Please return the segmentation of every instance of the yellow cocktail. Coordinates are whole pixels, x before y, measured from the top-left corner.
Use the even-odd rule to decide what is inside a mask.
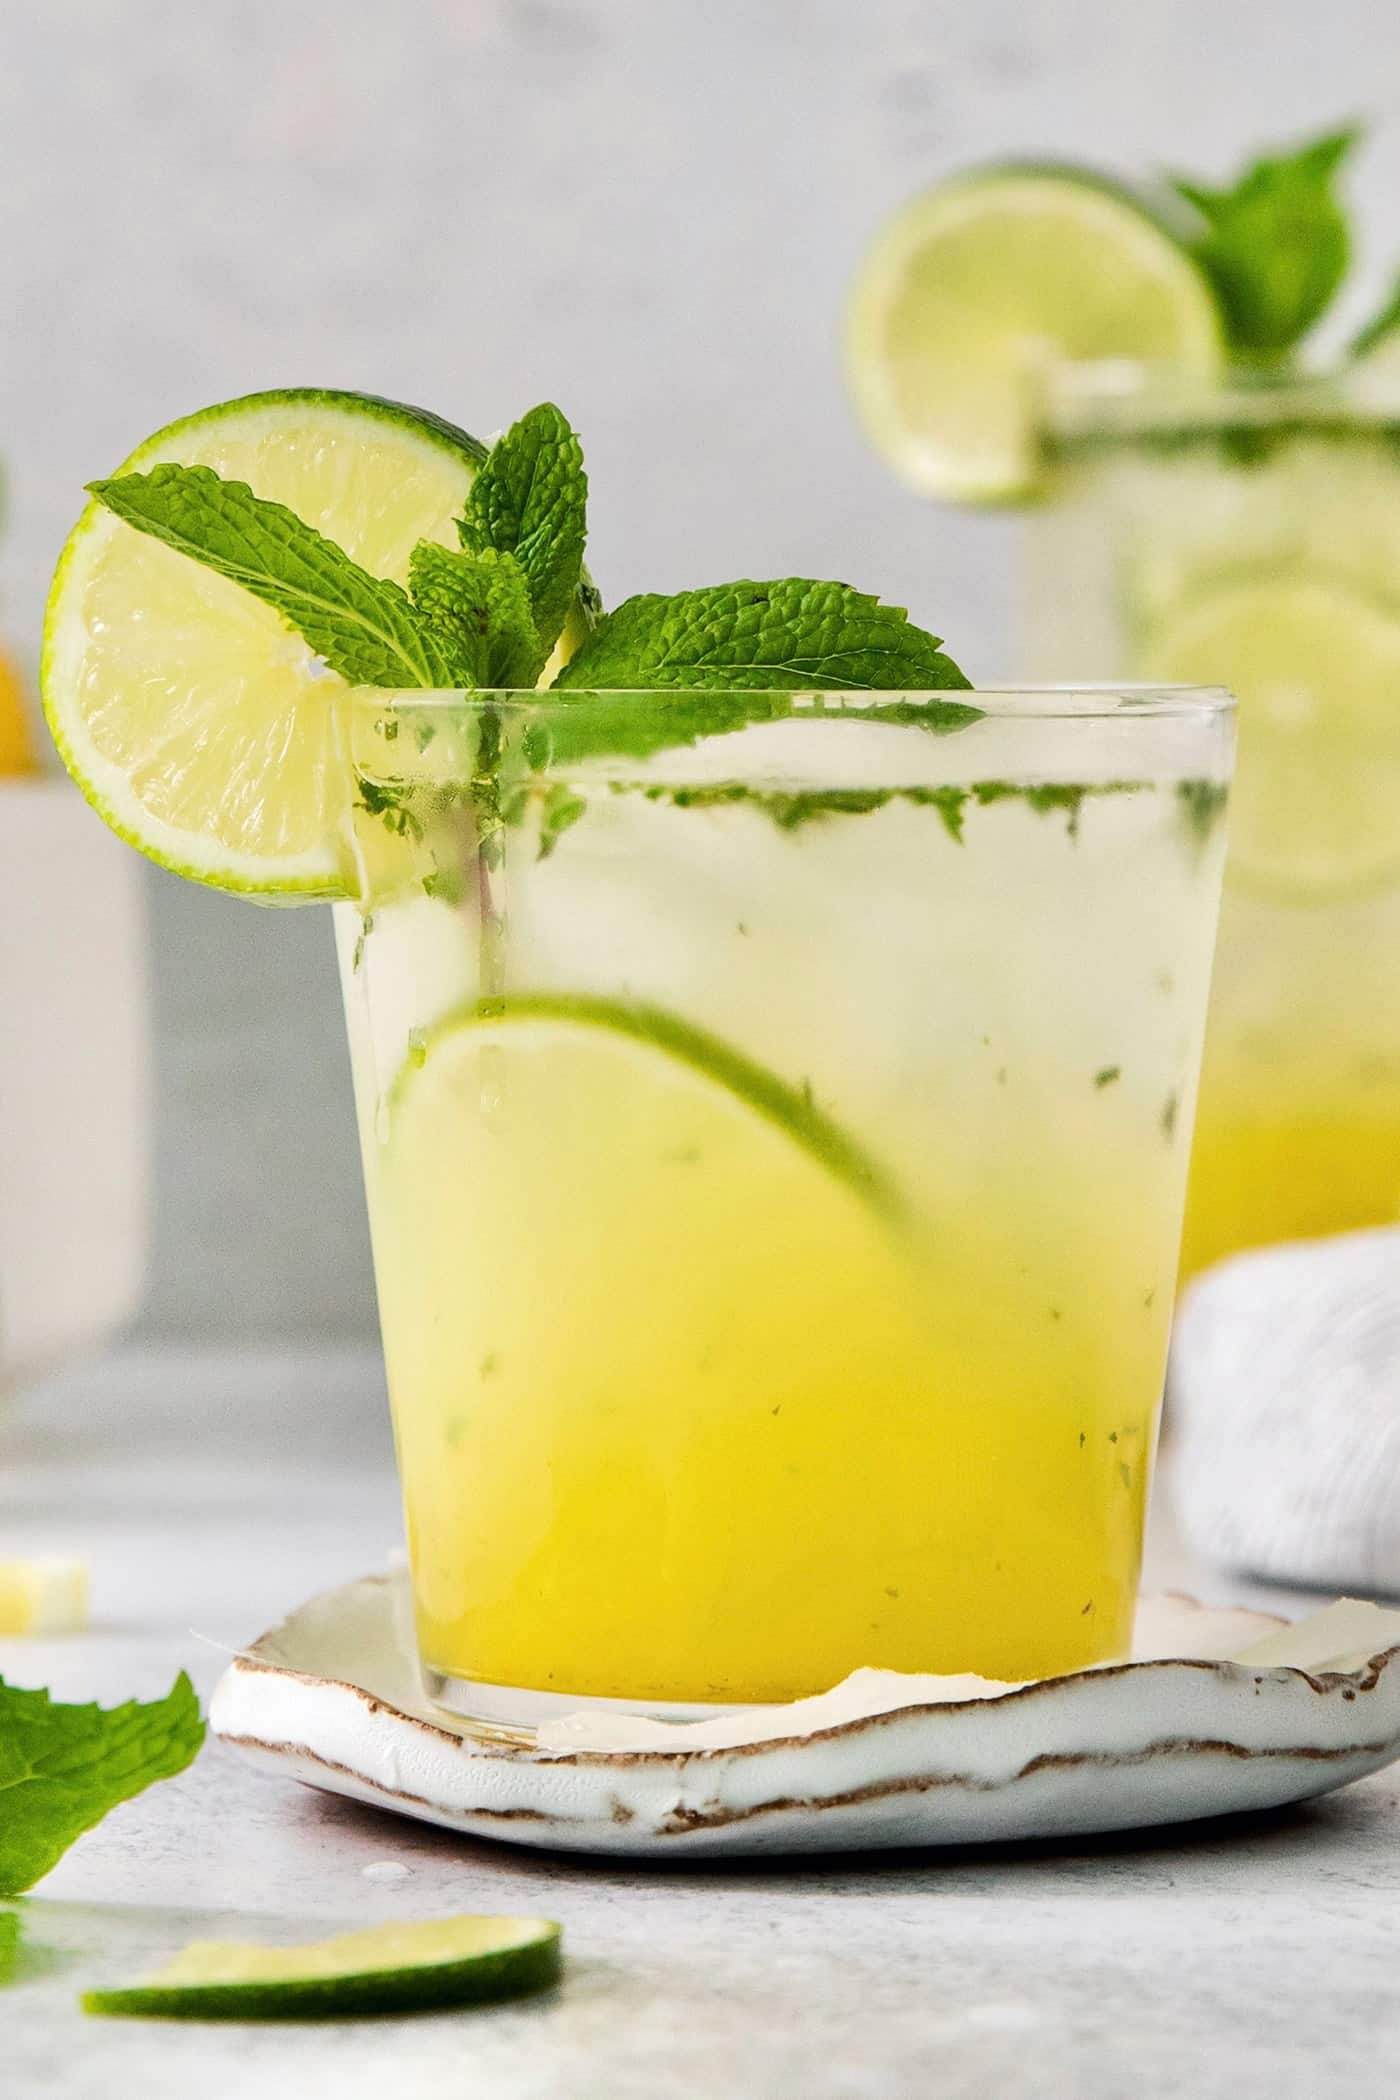
[[[1126,1650],[1172,1294],[1222,843],[1229,718],[1216,697],[976,693],[983,718],[932,737],[915,695],[844,696],[840,717],[814,709],[622,759],[566,761],[547,703],[375,693],[355,702],[354,757],[369,786],[359,828],[372,907],[338,906],[339,937],[422,1656],[435,1695],[485,1720],[528,1721],[560,1699],[617,1698],[664,1710],[795,1697],[867,1664],[1023,1678],[1076,1667]],[[638,721],[675,698],[628,693]]]

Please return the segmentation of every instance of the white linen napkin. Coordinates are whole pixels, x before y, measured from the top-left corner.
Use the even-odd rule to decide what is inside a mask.
[[[1164,1478],[1190,1546],[1203,1558],[1229,1568],[1296,1584],[1400,1596],[1400,1228],[1385,1228],[1253,1251],[1223,1262],[1189,1287],[1178,1314],[1167,1395],[1172,1451]]]

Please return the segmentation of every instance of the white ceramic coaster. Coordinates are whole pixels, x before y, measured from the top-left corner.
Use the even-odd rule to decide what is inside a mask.
[[[391,1577],[369,1577],[311,1600],[234,1662],[218,1684],[210,1712],[214,1732],[271,1772],[456,1830],[524,1845],[651,1857],[824,1851],[1081,1835],[1279,1806],[1335,1789],[1400,1757],[1400,1613],[1343,1603],[1293,1628],[1251,1612],[1207,1610],[1182,1597],[1144,1600],[1137,1661],[1011,1690],[865,1670],[821,1698],[684,1725],[589,1715],[550,1727],[550,1748],[483,1743],[426,1704],[402,1636]]]

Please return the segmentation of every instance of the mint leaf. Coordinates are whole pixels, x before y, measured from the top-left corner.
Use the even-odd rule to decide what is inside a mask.
[[[25,1690],[0,1682],[0,1897],[19,1894],[49,1872],[76,1838],[97,1824],[109,1810],[158,1780],[174,1776],[189,1765],[203,1742],[204,1726],[190,1681],[182,1672],[167,1698],[143,1705],[133,1701],[107,1711],[95,1705],[59,1705],[44,1690]]]
[[[415,608],[470,669],[471,683],[488,687],[533,687],[543,665],[525,575],[514,556],[488,547],[475,554],[457,553],[425,540],[415,547],[410,558],[409,588]]]
[[[1385,340],[1400,331],[1400,276],[1377,314],[1359,330],[1348,345],[1348,355],[1354,359],[1364,357],[1374,350]]]
[[[1172,178],[1172,187],[1203,221],[1201,233],[1187,244],[1213,284],[1222,312],[1231,349],[1242,356],[1267,361],[1284,357],[1324,313],[1344,278],[1351,254],[1347,216],[1334,192],[1334,179],[1361,133],[1349,126],[1282,156],[1261,158],[1248,167],[1231,189],[1216,191],[1182,178]]]
[[[208,467],[163,464],[142,475],[129,475],[90,484],[90,491],[122,520],[229,578],[272,607],[334,671],[349,683],[393,687],[450,687],[469,681],[469,671],[437,627],[422,617],[399,585],[365,572],[335,544],[285,506],[256,497],[245,483],[225,480]]]
[[[0,1916],[0,1986],[8,1982],[17,1964],[21,1933],[19,1915],[12,1911],[1,1911]]]
[[[539,713],[525,733],[525,754],[535,771],[597,757],[643,759],[661,751],[691,746],[703,738],[734,732],[753,723],[786,719],[792,708],[786,692],[679,691],[661,703],[626,691],[560,690],[562,678],[541,701]]]
[[[562,834],[587,812],[587,802],[565,783],[557,781],[546,790],[539,822],[538,859],[545,860],[552,854]]]
[[[679,688],[654,697],[627,690],[561,691],[558,685],[540,700],[539,711],[525,733],[526,758],[536,770],[603,758],[644,759],[760,723],[797,719],[917,727],[936,736],[955,732],[982,718],[982,710],[967,702],[934,698],[851,705],[810,692],[794,694],[785,689],[741,690]]]
[[[472,483],[459,531],[465,551],[478,554],[489,549],[514,556],[525,576],[539,641],[539,665],[528,681],[531,685],[553,648],[580,585],[586,534],[587,483],[580,441],[556,406],[546,402],[528,412],[497,441]]]
[[[746,581],[667,596],[649,594],[630,598],[605,617],[555,681],[555,688],[633,689],[663,686],[799,689],[967,689],[969,682],[932,636],[911,625],[904,611],[838,583],[788,577],[769,582]]]

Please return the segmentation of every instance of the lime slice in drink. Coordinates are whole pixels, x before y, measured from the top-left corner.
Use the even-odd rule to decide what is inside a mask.
[[[1336,578],[1278,571],[1229,581],[1182,602],[1144,634],[1137,670],[1146,679],[1227,684],[1240,699],[1238,774],[1231,802],[1231,879],[1260,894],[1307,903],[1363,891],[1400,868],[1400,834],[1394,815],[1400,804],[1400,613]]]
[[[900,1209],[900,1195],[886,1171],[815,1102],[808,1088],[792,1085],[717,1036],[660,1007],[574,993],[522,993],[486,1000],[447,1016],[416,1042],[392,1089],[390,1106],[396,1135],[404,1120],[423,1132],[430,1154],[443,1153],[440,1115],[451,1112],[445,1095],[480,1105],[484,1057],[492,1060],[505,1047],[514,1062],[515,1111],[538,1090],[538,1110],[525,1119],[535,1128],[553,1119],[564,1096],[578,1092],[581,1124],[597,1128],[601,1118],[587,1104],[616,1096],[625,1120],[637,1129],[653,1109],[666,1147],[675,1149],[675,1119],[683,1114],[694,1126],[687,1145],[701,1152],[700,1125],[722,1140],[737,1115],[773,1126],[876,1209],[892,1216]]]
[[[87,2013],[207,2019],[307,2019],[393,2013],[463,2005],[524,1994],[553,1984],[562,1970],[560,1926],[543,1919],[461,1916],[447,1919],[373,1928],[306,1945],[266,1946],[245,1943],[195,1942],[149,1979],[131,1986],[85,1992],[81,2002]]]
[[[959,502],[1015,501],[1032,494],[1036,472],[1035,399],[1039,374],[1062,362],[1117,360],[1208,378],[1218,372],[1223,357],[1218,311],[1203,273],[1173,237],[1132,194],[1074,167],[1025,165],[984,169],[941,185],[909,202],[884,227],[857,277],[847,316],[847,366],[852,396],[871,442],[900,477],[922,495]]]
[[[345,895],[356,888],[344,832],[354,790],[327,696],[342,687],[276,613],[236,584],[128,525],[94,500],[69,538],[55,579],[44,632],[43,691],[50,726],[67,767],[104,820],[141,851],[178,874],[268,901],[294,902]],[[171,425],[140,446],[119,472],[145,472],[158,463],[203,464],[292,509],[376,574],[404,582],[411,550],[420,538],[456,544],[455,521],[485,449],[476,439],[423,411],[353,393],[290,389],[233,400]],[[568,655],[583,632],[579,614],[560,645]]]

